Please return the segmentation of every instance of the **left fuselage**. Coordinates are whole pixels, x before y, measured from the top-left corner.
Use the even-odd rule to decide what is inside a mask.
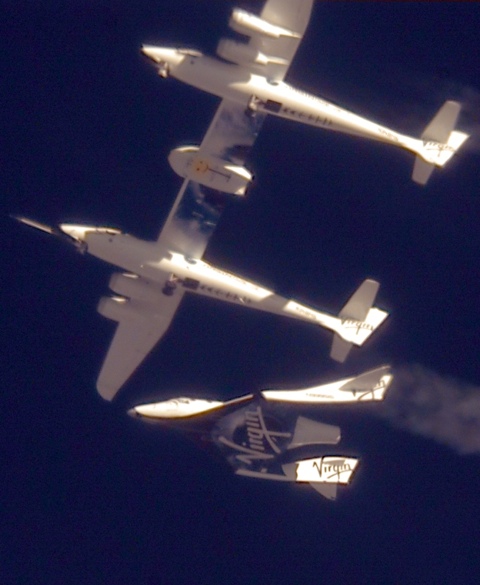
[[[174,294],[176,286],[186,291],[237,304],[279,315],[284,315],[305,321],[312,322],[336,331],[341,322],[339,318],[316,310],[275,294],[274,292],[207,263],[200,259],[192,259],[172,250],[164,249],[155,242],[144,241],[122,233],[100,233],[92,231],[86,234],[85,241],[89,253],[107,262],[165,287],[166,293],[170,292]]]

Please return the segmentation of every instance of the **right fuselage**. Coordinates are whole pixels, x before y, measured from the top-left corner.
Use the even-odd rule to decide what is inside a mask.
[[[171,67],[170,75],[196,88],[212,94],[244,104],[253,113],[257,110],[279,117],[327,129],[364,137],[400,146],[417,153],[422,145],[422,140],[406,136],[350,112],[334,104],[295,88],[284,82],[270,82],[266,77],[251,72],[247,69],[238,65],[228,63],[203,55],[196,56],[186,55],[181,62]]]

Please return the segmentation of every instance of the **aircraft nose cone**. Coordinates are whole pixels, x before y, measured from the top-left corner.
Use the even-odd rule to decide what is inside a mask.
[[[127,414],[133,418],[137,418],[139,415],[135,407],[130,409],[127,412]]]
[[[88,233],[92,231],[92,227],[88,226],[84,226],[71,224],[60,224],[59,227],[61,231],[75,240],[81,242],[85,241]]]
[[[157,63],[161,60],[160,50],[156,47],[146,45],[142,45],[141,52],[147,57]]]

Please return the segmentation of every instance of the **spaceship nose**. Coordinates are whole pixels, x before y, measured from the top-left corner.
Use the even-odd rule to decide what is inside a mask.
[[[128,415],[134,418],[137,418],[139,415],[135,407],[130,409],[127,412]]]

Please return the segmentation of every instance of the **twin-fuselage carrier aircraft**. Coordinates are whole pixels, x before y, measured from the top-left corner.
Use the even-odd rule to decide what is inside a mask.
[[[226,92],[200,146],[187,146],[173,150],[169,156],[170,165],[184,180],[157,241],[144,241],[112,228],[62,223],[53,228],[21,216],[15,217],[21,222],[63,238],[79,249],[120,268],[122,272],[113,274],[109,286],[114,295],[100,299],[98,310],[100,314],[119,323],[97,380],[97,390],[104,399],[111,400],[166,332],[185,293],[189,292],[319,325],[335,332],[330,356],[340,362],[345,360],[352,345],[361,346],[388,315],[373,305],[380,284],[373,280],[365,280],[336,316],[282,297],[263,287],[205,262],[203,258],[209,240],[218,222],[229,195],[243,196],[252,178],[244,164],[271,104],[265,109],[259,101],[252,116],[251,94],[254,83],[272,92],[290,89],[281,82],[306,27],[312,5],[312,1],[267,0],[260,18],[234,9],[232,27],[251,34],[251,42],[239,50],[258,55],[252,62],[237,58],[243,65],[233,65],[176,49],[143,48],[143,52],[158,61],[161,74],[191,71],[198,83],[204,78],[206,87],[224,87]],[[336,119],[339,124],[345,114],[335,106]],[[307,96],[305,106],[319,101]],[[237,47],[224,41],[223,57],[227,47]],[[197,66],[204,72],[200,75],[196,74]],[[291,89],[292,95],[302,95]],[[257,91],[254,96],[265,96]]]
[[[229,23],[231,29],[243,36],[243,40],[221,38],[216,51],[220,59],[207,56],[195,50],[147,45],[142,48],[143,53],[156,63],[161,77],[171,76],[194,87],[222,98],[221,109],[234,102],[248,113],[261,119],[267,114],[326,129],[372,139],[397,146],[410,151],[416,155],[412,179],[419,184],[426,184],[435,167],[443,167],[468,138],[467,134],[454,130],[461,104],[448,100],[441,108],[419,138],[410,137],[361,117],[325,100],[297,89],[283,81],[309,21],[314,0],[267,0],[259,17],[237,7],[233,10]],[[195,166],[185,153],[181,164],[179,156],[178,168]],[[208,165],[208,158],[202,157],[209,154],[203,147],[194,155],[201,157],[204,165]],[[248,175],[240,173],[245,180]]]
[[[133,407],[128,414],[143,420],[178,429],[195,439],[202,438],[201,444],[213,445],[233,468],[235,474],[246,477],[274,481],[308,484],[325,497],[332,500],[336,498],[338,487],[349,484],[359,463],[359,458],[340,450],[337,446],[341,438],[340,427],[311,419],[312,407],[346,406],[352,404],[382,401],[393,377],[388,366],[384,366],[357,376],[318,386],[296,390],[265,390],[258,396],[250,394],[225,402],[193,397],[181,397]],[[308,417],[300,414],[307,407]]]

